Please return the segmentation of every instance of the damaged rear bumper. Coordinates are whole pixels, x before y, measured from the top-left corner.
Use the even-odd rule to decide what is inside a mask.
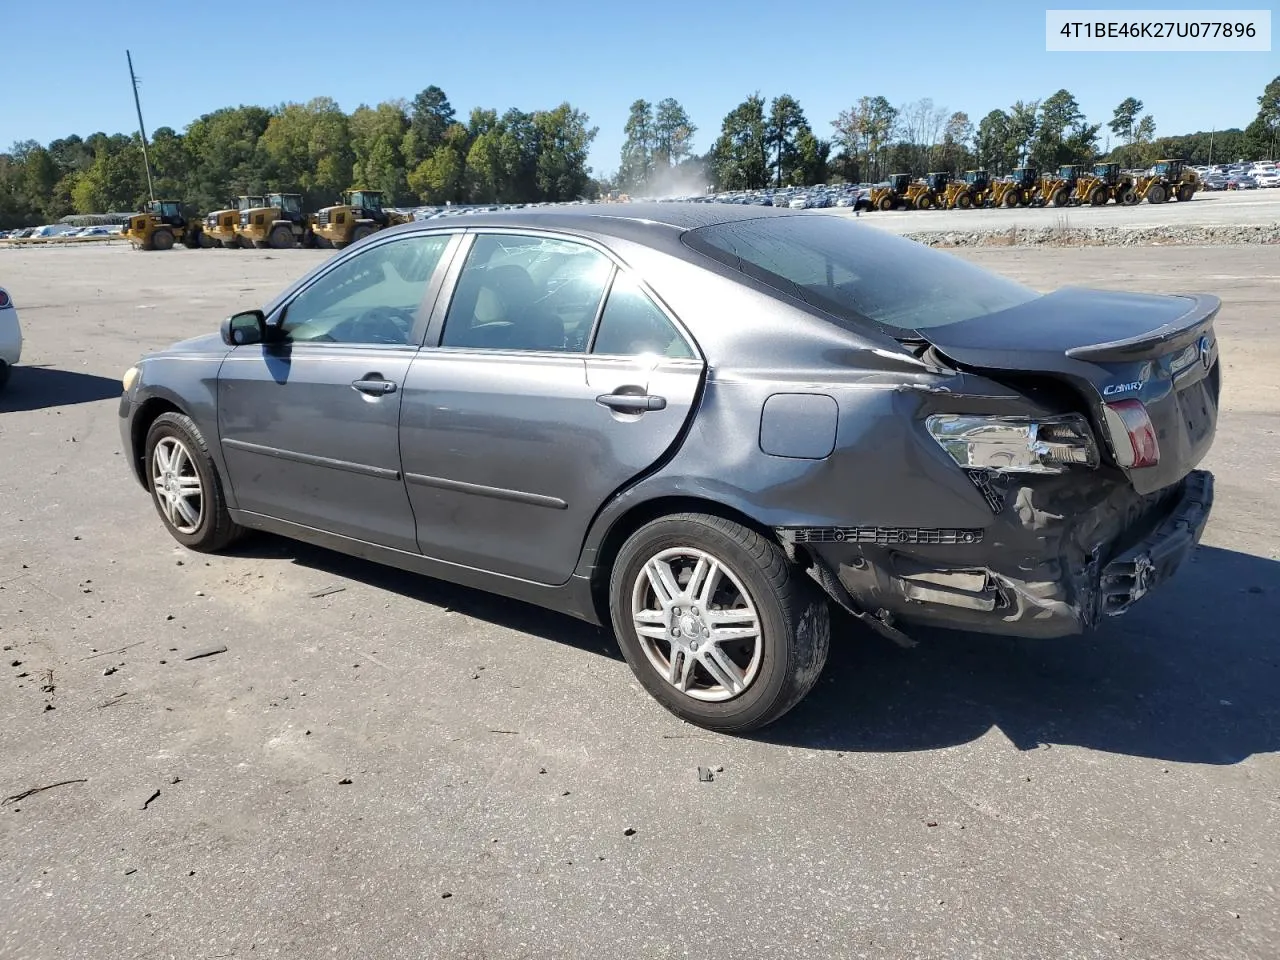
[[[1087,513],[1050,515],[1027,494],[1009,515],[986,530],[918,530],[910,528],[779,528],[777,532],[790,552],[803,552],[812,564],[812,575],[837,602],[898,640],[903,635],[892,624],[920,624],[1023,637],[1046,638],[1082,633],[1107,617],[1119,615],[1175,574],[1199,543],[1213,504],[1213,476],[1197,469],[1172,488],[1144,497],[1120,491]]]

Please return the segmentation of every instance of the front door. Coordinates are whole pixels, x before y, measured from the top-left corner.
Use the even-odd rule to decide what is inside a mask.
[[[346,256],[291,298],[270,320],[279,332],[269,343],[235,347],[220,369],[218,413],[220,441],[239,509],[387,546],[417,552],[413,518],[401,473],[398,430],[406,376],[424,332],[434,278],[452,237],[446,233],[397,237]]]
[[[617,271],[611,258],[592,245],[556,238],[510,233],[479,233],[453,291],[438,346],[424,348],[409,369],[402,412],[401,455],[422,553],[437,559],[545,584],[564,583],[574,570],[589,522],[606,499],[659,459],[676,440],[698,394],[704,365],[674,323],[626,271]]]

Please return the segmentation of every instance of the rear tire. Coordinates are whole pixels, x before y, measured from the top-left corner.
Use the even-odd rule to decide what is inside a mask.
[[[967,193],[961,193],[956,197],[955,206],[961,209],[970,209],[973,205],[973,199],[971,195]]]
[[[167,229],[157,229],[152,235],[150,249],[162,251],[169,250],[174,246],[175,240],[173,233]]]
[[[1137,192],[1132,186],[1122,191],[1118,197],[1118,202],[1122,205],[1127,206],[1136,205],[1140,199]]]
[[[1067,189],[1064,187],[1057,190],[1052,196],[1052,205],[1055,207],[1064,207],[1068,205],[1070,197]]]
[[[1091,192],[1089,196],[1089,203],[1093,206],[1102,206],[1107,204],[1109,198],[1106,188],[1097,185]]]
[[[145,447],[145,474],[155,507],[167,530],[178,542],[191,549],[202,552],[214,552],[224,548],[242,535],[245,530],[230,518],[218,473],[205,440],[195,422],[184,414],[168,411],[157,417],[148,430]]]
[[[894,206],[893,200],[888,197],[882,197],[879,202],[878,207],[880,211],[885,212],[891,211]]]
[[[217,244],[212,237],[205,233],[201,232],[199,236],[198,244],[201,249],[211,249]]]
[[[1176,196],[1179,202],[1188,202],[1194,198],[1195,188],[1193,185],[1184,183],[1178,187]]]
[[[688,722],[721,732],[744,732],[770,724],[795,706],[815,685],[826,662],[831,623],[825,595],[788,560],[776,543],[733,521],[709,515],[682,513],[655,520],[636,531],[625,543],[613,564],[609,589],[611,620],[624,657],[644,688],[667,709]]]
[[[1147,199],[1149,203],[1156,204],[1162,203],[1168,198],[1164,187],[1158,183],[1150,186],[1147,192]]]
[[[374,228],[368,225],[360,225],[353,230],[351,243],[356,243],[371,235],[375,232]]]
[[[1017,191],[1010,190],[1012,191],[1007,192],[1002,199],[1002,205],[1006,208],[1014,208],[1019,205],[1019,196]]]

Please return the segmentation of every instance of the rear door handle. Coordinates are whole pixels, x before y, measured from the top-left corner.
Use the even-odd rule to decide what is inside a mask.
[[[614,393],[597,396],[596,402],[615,410],[631,412],[639,412],[663,410],[668,405],[665,397],[641,394]]]
[[[364,378],[352,381],[351,386],[356,390],[363,393],[376,396],[386,395],[395,392],[397,388],[395,382],[383,378],[377,374],[369,374]]]

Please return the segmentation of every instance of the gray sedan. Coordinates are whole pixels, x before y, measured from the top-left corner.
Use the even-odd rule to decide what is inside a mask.
[[[218,551],[250,529],[271,532],[609,624],[642,685],[676,715],[714,730],[745,731],[776,720],[811,690],[827,658],[832,602],[872,629],[903,643],[917,624],[1037,637],[1075,634],[1123,611],[1175,572],[1199,540],[1212,504],[1212,476],[1196,468],[1215,436],[1220,381],[1213,296],[1140,295],[1066,288],[1046,296],[940,252],[837,216],[718,204],[656,204],[510,211],[393,227],[341,251],[263,307],[227,317],[220,331],[145,357],[125,374],[119,425],[128,461],[174,539],[194,550]]]

